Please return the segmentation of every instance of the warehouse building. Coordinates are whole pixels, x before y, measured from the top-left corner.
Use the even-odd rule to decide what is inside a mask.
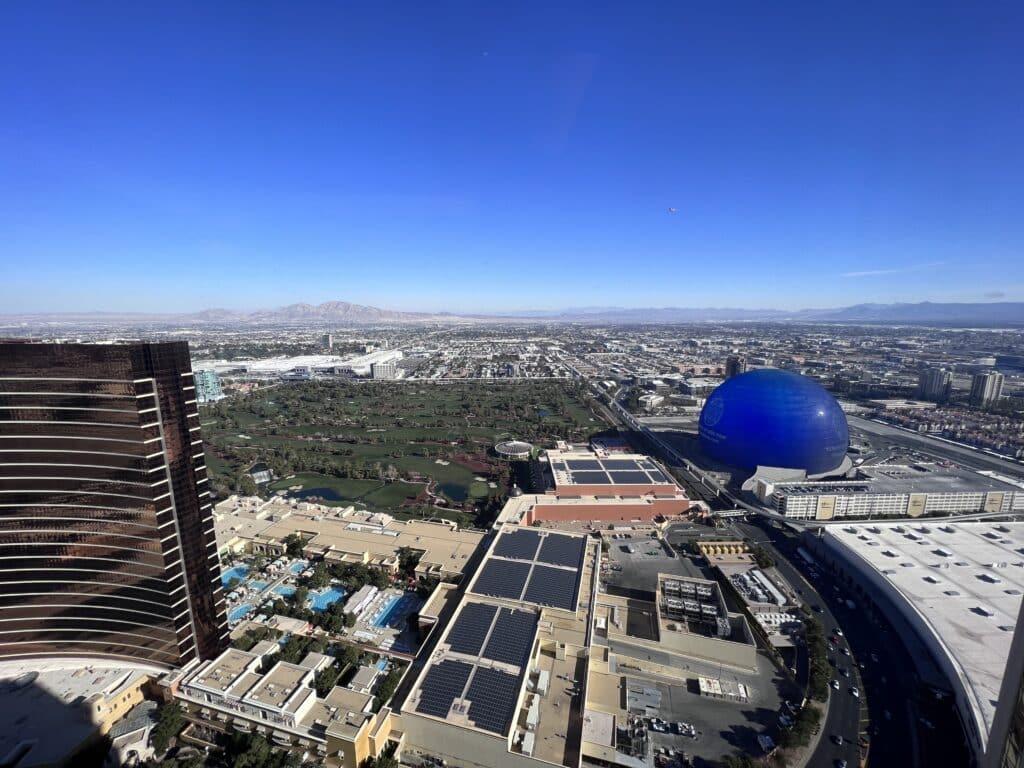
[[[851,479],[832,481],[774,482],[769,478],[758,478],[754,494],[778,513],[788,518],[825,521],[844,518],[873,517],[919,517],[923,515],[949,515],[986,512],[997,513],[1024,512],[1024,487],[1003,478],[959,468],[949,468],[935,464],[881,465],[858,468]]]

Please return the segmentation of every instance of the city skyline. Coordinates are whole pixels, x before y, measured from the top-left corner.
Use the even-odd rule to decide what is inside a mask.
[[[885,8],[885,25],[860,9],[847,15],[809,4],[770,12],[751,6],[743,14],[667,7],[644,18],[562,8],[508,18],[476,8],[405,9],[396,15],[310,5],[300,16],[283,6],[161,10],[129,7],[105,14],[70,5],[46,16],[30,6],[5,8],[0,24],[9,119],[0,141],[0,223],[8,266],[3,297],[6,311],[197,311],[208,307],[273,306],[338,299],[405,310],[475,312],[596,305],[641,306],[837,307],[864,302],[1021,300],[1024,296],[1021,262],[1021,116],[999,84],[1024,63],[1016,41],[1020,8]],[[145,264],[174,264],[157,285],[144,282]]]

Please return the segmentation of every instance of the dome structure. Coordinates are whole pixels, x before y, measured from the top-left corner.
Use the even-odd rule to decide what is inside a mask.
[[[509,460],[524,460],[529,459],[533,451],[533,446],[527,442],[513,439],[513,440],[502,441],[495,445],[494,450],[499,457]]]
[[[711,393],[702,410],[699,422],[700,445],[708,456],[722,463],[746,469],[762,466],[803,470],[809,475],[823,474],[838,468],[845,458],[849,442],[848,424],[845,415],[834,397],[813,380],[793,372],[765,368],[731,377]]]

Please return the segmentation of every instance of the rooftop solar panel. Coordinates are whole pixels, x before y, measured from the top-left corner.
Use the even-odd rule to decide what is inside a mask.
[[[638,460],[637,463],[640,468],[647,470],[656,469],[655,465],[651,461],[644,459],[646,460]]]
[[[473,587],[473,591],[480,594],[516,600],[520,599],[531,565],[527,563],[492,559],[487,559]]]
[[[635,470],[638,466],[638,461],[631,459],[605,459],[601,462],[606,470]]]
[[[578,590],[579,572],[538,565],[533,570],[524,598],[526,601],[571,611],[575,610]]]
[[[550,534],[545,537],[539,553],[536,557],[536,561],[557,565],[579,568],[581,564],[586,544],[585,538]]]
[[[451,660],[445,660],[429,668],[420,686],[420,697],[416,707],[417,712],[446,718],[454,700],[461,697],[473,666],[463,662]]]
[[[499,535],[493,554],[498,556],[524,560],[533,560],[541,541],[541,536],[537,531],[526,529],[520,529],[512,532],[506,532]]]
[[[467,603],[462,609],[447,637],[447,641],[453,651],[473,656],[479,655],[498,609],[497,606],[479,603]]]
[[[607,484],[611,483],[606,472],[600,471],[573,471],[571,474],[573,484]]]
[[[600,462],[596,460],[585,459],[583,460],[568,460],[567,462],[569,469],[573,471],[590,470],[601,470],[602,468]]]
[[[638,471],[616,471],[610,473],[614,483],[619,484],[648,484],[650,481],[646,472]]]
[[[650,477],[652,482],[659,483],[666,483],[670,482],[663,473],[655,469],[649,471],[648,474]]]
[[[488,643],[482,655],[487,658],[521,667],[525,666],[532,650],[533,640],[538,619],[536,614],[531,612],[503,608],[499,613]]]
[[[494,669],[477,667],[466,697],[470,702],[468,713],[469,718],[478,728],[502,735],[507,734],[512,723],[522,677]]]

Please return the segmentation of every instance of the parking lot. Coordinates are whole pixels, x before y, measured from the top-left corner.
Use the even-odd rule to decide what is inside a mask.
[[[696,732],[696,738],[676,733],[675,727],[664,733],[650,730],[650,738],[657,754],[660,749],[684,751],[696,767],[717,765],[722,758],[737,751],[760,754],[757,736],[766,733],[773,737],[779,732],[779,714],[783,699],[797,695],[789,681],[782,677],[768,658],[758,655],[758,675],[739,675],[707,669],[695,671],[701,674],[722,674],[722,678],[744,683],[751,692],[751,699],[746,703],[701,696],[694,677],[687,686],[645,681],[645,685],[658,688],[662,695],[659,718],[673,725],[678,722],[692,726]]]

